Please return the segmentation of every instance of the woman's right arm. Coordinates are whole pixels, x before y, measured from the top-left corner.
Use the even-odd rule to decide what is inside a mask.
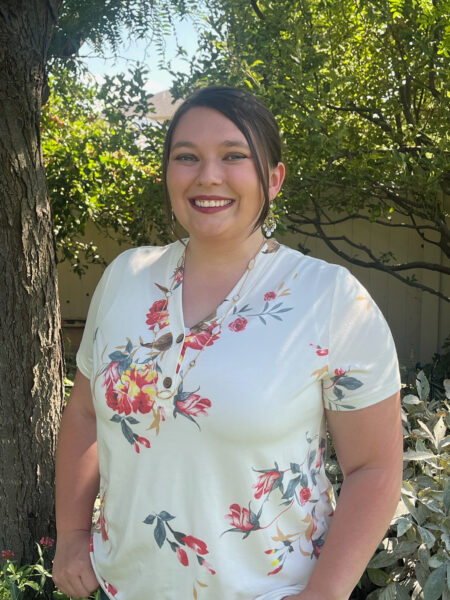
[[[90,561],[89,549],[92,513],[99,486],[99,475],[97,449],[96,420],[89,380],[78,370],[75,379],[75,383],[68,403],[62,418],[56,458],[56,509],[57,543],[53,569],[53,577],[55,585],[68,596],[76,598],[85,598],[99,586]]]

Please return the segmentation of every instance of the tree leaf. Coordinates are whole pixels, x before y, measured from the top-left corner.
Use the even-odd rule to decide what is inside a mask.
[[[408,460],[417,461],[422,461],[426,459],[432,459],[436,458],[436,455],[431,452],[421,451],[417,451],[410,449],[404,453],[403,458],[404,461]]]
[[[439,451],[441,447],[442,442],[445,437],[446,431],[446,427],[445,425],[442,417],[440,417],[433,429],[434,437],[437,451],[438,450]]]
[[[444,489],[443,498],[443,502],[445,509],[445,510],[448,514],[450,511],[450,479],[447,479],[447,481]]]
[[[428,399],[430,391],[430,386],[427,378],[423,370],[420,370],[416,376],[416,386],[420,400],[426,401]]]
[[[395,600],[396,598],[396,588],[395,583],[392,582],[384,589],[380,592],[379,597],[378,595],[379,600]]]
[[[413,524],[411,520],[407,518],[403,517],[397,521],[397,537],[401,537]]]
[[[398,558],[393,552],[389,552],[385,550],[377,553],[372,559],[369,563],[368,567],[374,569],[387,567],[392,565],[397,562]]]
[[[389,576],[384,570],[379,569],[367,568],[367,574],[371,582],[380,587],[387,585],[389,580]]]
[[[407,405],[417,405],[422,403],[422,401],[416,396],[411,394],[407,394],[409,395],[404,396],[401,402]]]
[[[445,586],[446,580],[446,565],[444,564],[440,567],[432,571],[427,579],[423,588],[423,592],[424,600],[438,600],[441,596]]]
[[[425,527],[417,526],[417,529],[423,541],[427,547],[427,548],[431,549],[433,546],[436,540],[435,536]]]

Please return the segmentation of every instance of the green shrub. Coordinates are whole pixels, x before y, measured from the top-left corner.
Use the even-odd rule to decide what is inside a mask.
[[[430,399],[430,384],[423,370],[417,373],[416,389],[405,387],[402,399],[402,415],[404,435],[404,472],[401,499],[389,529],[351,598],[361,600],[407,600],[411,598],[419,600],[450,600],[450,486],[449,477],[450,467],[449,454],[450,438],[448,429],[450,424],[449,405],[443,386],[435,387],[434,396]],[[336,479],[336,465],[331,461],[331,468]]]

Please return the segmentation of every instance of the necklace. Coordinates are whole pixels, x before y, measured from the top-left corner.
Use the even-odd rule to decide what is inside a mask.
[[[197,362],[201,355],[208,346],[212,345],[213,338],[218,339],[221,334],[223,324],[228,316],[240,299],[243,290],[247,282],[248,278],[256,263],[256,258],[266,243],[266,239],[263,242],[256,253],[249,262],[238,290],[232,297],[229,302],[229,306],[220,320],[216,322],[214,326],[209,327],[209,335],[203,342],[195,357],[189,363],[186,372],[180,371],[178,384],[174,385],[173,390],[156,390],[156,396],[161,400],[171,400],[178,392],[189,372],[193,370],[197,364]],[[187,245],[177,265],[176,270],[170,288],[164,292],[166,300],[164,310],[168,312],[169,303],[172,296],[175,283],[177,279],[176,275],[181,271],[183,272],[184,268]],[[187,348],[185,341],[180,356],[179,366],[180,366]],[[157,332],[155,326],[154,333],[154,343],[156,342]],[[200,323],[208,322],[208,317]],[[189,330],[196,329],[196,325]]]

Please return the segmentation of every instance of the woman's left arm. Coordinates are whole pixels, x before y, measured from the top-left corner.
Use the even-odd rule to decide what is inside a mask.
[[[381,402],[363,409],[345,412],[327,411],[327,420],[344,478],[336,508],[324,546],[306,589],[298,595],[290,596],[289,600],[347,600],[371,558],[388,527],[399,501],[402,478],[402,445],[401,407],[398,393]]]

